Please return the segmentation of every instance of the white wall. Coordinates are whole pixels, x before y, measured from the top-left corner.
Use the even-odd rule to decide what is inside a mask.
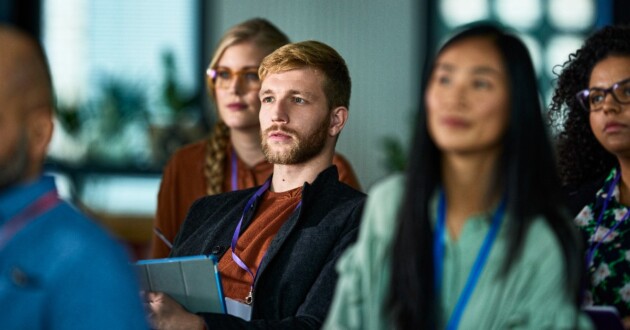
[[[415,29],[418,24],[420,6],[412,0],[381,1],[377,0],[320,0],[316,1],[296,0],[217,0],[209,1],[206,28],[210,36],[205,47],[206,54],[211,54],[220,35],[231,26],[252,17],[262,17],[271,21],[289,36],[292,41],[319,40],[335,48],[345,59],[349,67],[353,85],[350,107],[350,119],[339,140],[337,150],[349,159],[358,175],[362,185],[366,189],[386,174],[384,164],[384,153],[380,143],[383,136],[394,136],[408,144],[412,115],[416,108],[419,69],[421,61],[418,45],[422,44],[421,35]]]

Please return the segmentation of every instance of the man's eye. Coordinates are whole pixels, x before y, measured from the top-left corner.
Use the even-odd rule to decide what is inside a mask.
[[[307,101],[302,98],[298,97],[294,97],[293,99],[295,103],[302,104],[307,103],[305,102]]]
[[[264,96],[261,100],[261,103],[271,103],[273,100],[273,98],[269,96],[265,97]]]

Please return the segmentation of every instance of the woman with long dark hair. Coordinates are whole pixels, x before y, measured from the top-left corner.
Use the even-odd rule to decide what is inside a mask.
[[[478,24],[464,30],[453,37],[441,48],[427,73],[407,173],[387,180],[370,191],[359,240],[338,263],[340,275],[334,303],[327,324],[329,328],[369,328],[434,329],[577,328],[590,326],[588,319],[581,316],[577,304],[581,261],[577,235],[568,217],[563,213],[555,164],[542,119],[534,69],[527,49],[519,39],[492,25]]]
[[[560,173],[568,192],[572,215],[585,238],[587,246],[586,261],[588,268],[589,285],[585,295],[584,305],[610,305],[615,307],[624,321],[626,328],[630,328],[630,240],[628,236],[630,229],[629,215],[630,197],[630,26],[609,26],[598,31],[586,40],[580,49],[570,56],[558,78],[550,112],[552,122],[560,132],[557,137]]]

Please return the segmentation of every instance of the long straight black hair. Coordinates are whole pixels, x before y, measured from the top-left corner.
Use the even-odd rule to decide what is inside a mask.
[[[420,106],[406,178],[405,193],[398,216],[398,226],[392,252],[389,313],[399,329],[436,329],[440,308],[434,287],[433,233],[429,212],[429,201],[442,182],[440,151],[428,134],[426,113],[425,94],[435,61],[446,49],[463,40],[482,37],[492,41],[501,55],[508,77],[510,96],[510,118],[503,142],[502,151],[490,189],[494,192],[505,193],[508,197],[506,210],[510,215],[510,221],[506,223],[509,244],[502,274],[506,274],[512,266],[512,262],[521,252],[524,238],[534,218],[540,215],[547,221],[561,244],[565,262],[565,271],[568,279],[566,290],[577,305],[580,278],[581,262],[578,236],[564,210],[552,150],[543,121],[534,68],[529,53],[521,40],[493,24],[477,23],[466,28],[445,43],[424,72]]]

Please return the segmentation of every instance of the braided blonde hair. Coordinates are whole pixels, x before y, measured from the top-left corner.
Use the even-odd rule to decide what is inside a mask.
[[[231,28],[225,33],[221,39],[210,63],[209,69],[215,69],[221,57],[227,48],[236,44],[248,41],[252,41],[258,46],[270,53],[289,42],[288,37],[275,26],[267,20],[260,18],[254,18],[236,25]],[[208,195],[217,194],[223,192],[223,186],[226,160],[227,156],[227,148],[230,138],[230,133],[229,129],[217,114],[218,119],[211,132],[208,138],[207,143],[204,171],[207,187],[206,191]],[[207,77],[207,86],[209,95],[216,100],[214,82],[211,77]]]

